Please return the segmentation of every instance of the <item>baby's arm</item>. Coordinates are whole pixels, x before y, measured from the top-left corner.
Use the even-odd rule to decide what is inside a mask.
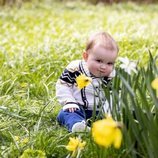
[[[79,108],[78,104],[73,96],[72,88],[72,84],[70,84],[60,79],[59,79],[56,84],[56,96],[60,104],[63,105],[63,110],[68,110],[69,112],[73,112],[78,109],[79,109]]]
[[[60,104],[63,105],[63,110],[69,110],[71,112],[75,111],[76,109],[80,109],[79,108],[78,104],[73,96],[72,91],[72,85],[67,83],[66,82],[61,80],[62,79],[59,79],[56,84],[56,96]]]
[[[68,110],[69,112],[73,112],[77,109],[79,109],[78,103],[77,102],[74,96],[73,91],[73,87],[76,82],[75,80],[77,75],[78,76],[80,73],[78,71],[79,62],[74,61],[70,63],[63,72],[59,79],[58,80],[56,84],[56,96],[60,104],[63,105],[63,110]]]

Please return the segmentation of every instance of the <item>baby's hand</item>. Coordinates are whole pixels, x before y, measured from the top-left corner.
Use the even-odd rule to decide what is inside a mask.
[[[69,108],[68,111],[73,113],[73,112],[77,110],[77,108]]]

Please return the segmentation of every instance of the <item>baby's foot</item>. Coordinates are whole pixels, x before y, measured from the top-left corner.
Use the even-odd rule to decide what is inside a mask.
[[[86,125],[85,121],[81,121],[83,122],[78,122],[73,125],[72,129],[72,133],[77,132],[85,132],[83,131],[88,132],[89,132],[91,128],[90,127]]]

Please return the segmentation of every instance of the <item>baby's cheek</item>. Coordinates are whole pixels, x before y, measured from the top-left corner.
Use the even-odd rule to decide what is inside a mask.
[[[109,73],[111,73],[113,71],[113,67],[110,67],[109,69]]]

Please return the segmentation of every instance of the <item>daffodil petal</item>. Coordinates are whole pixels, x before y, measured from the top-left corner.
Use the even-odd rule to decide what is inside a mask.
[[[80,75],[76,78],[77,87],[80,89],[81,89],[89,85],[92,81],[92,79],[91,78],[86,76],[87,75],[82,74]]]
[[[114,146],[116,148],[120,148],[122,139],[122,135],[121,130],[117,128],[115,131],[115,135]]]
[[[121,60],[120,68],[121,68],[130,75],[132,71],[136,73],[137,73],[136,66],[137,64],[135,62],[131,61],[126,57],[125,58],[119,57],[120,62]]]
[[[158,78],[157,78],[153,80],[151,84],[152,88],[154,89],[158,89]]]

